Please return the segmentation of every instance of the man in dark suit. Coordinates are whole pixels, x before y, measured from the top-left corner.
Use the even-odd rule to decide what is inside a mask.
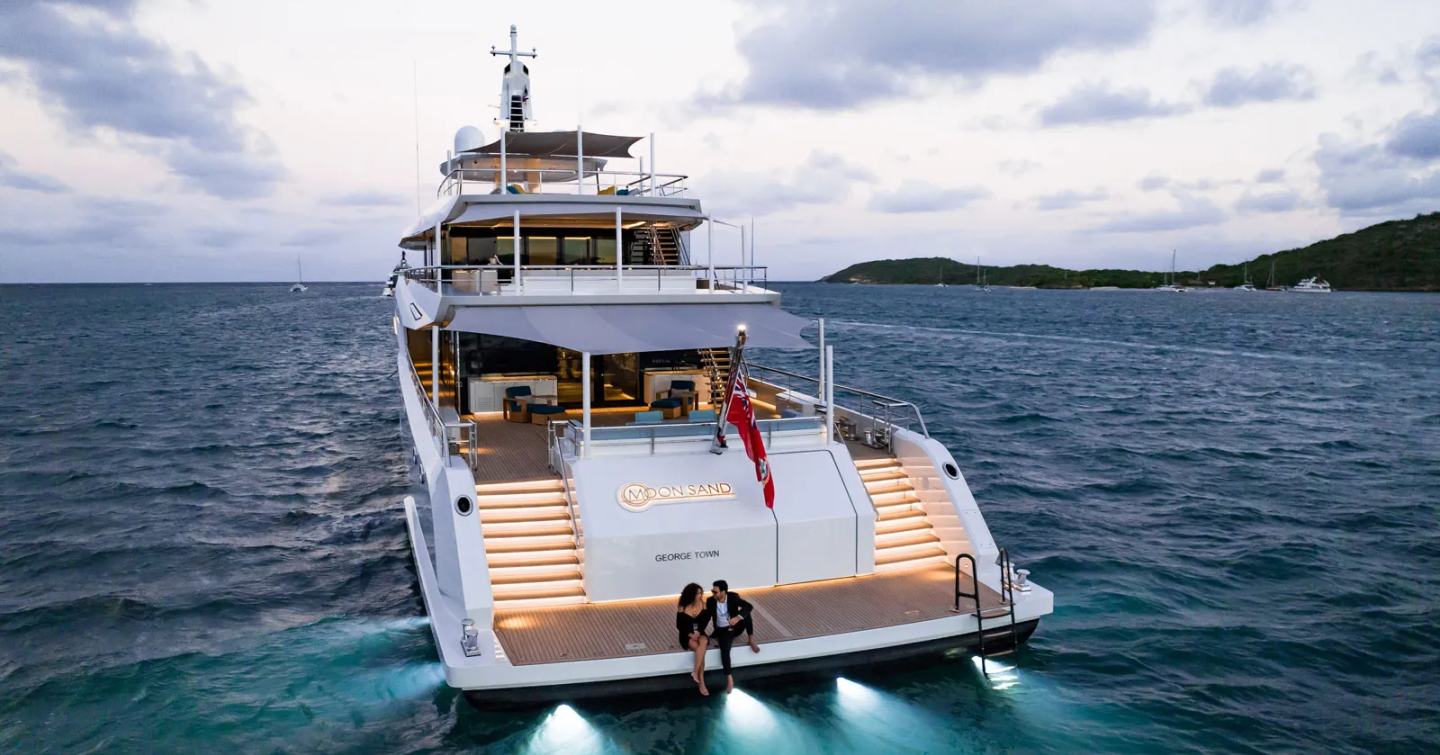
[[[747,636],[750,649],[758,654],[760,649],[754,638],[753,621],[753,607],[738,594],[728,590],[728,584],[724,579],[713,582],[712,595],[706,602],[706,614],[714,621],[714,631],[711,636],[719,643],[723,669],[726,676],[727,692],[733,689],[734,684],[731,672],[731,649],[734,639],[742,633]]]

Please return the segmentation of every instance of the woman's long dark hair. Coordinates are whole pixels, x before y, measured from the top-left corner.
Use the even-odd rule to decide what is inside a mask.
[[[702,592],[703,588],[699,584],[691,583],[686,585],[683,589],[678,602],[678,607],[682,609],[694,603],[698,594]]]

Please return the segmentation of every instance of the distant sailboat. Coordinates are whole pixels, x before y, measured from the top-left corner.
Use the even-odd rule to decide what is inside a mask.
[[[986,281],[983,268],[981,265],[980,257],[977,255],[976,270],[976,282],[977,290],[984,292],[988,292],[990,289]]]
[[[1286,291],[1285,287],[1276,285],[1276,260],[1272,258],[1268,283],[1266,289],[1268,291]]]
[[[303,270],[301,266],[301,260],[297,254],[297,282],[292,285],[290,289],[292,293],[308,291],[308,287],[303,282]]]
[[[1248,292],[1255,292],[1256,290],[1249,277],[1248,272],[1248,263],[1246,263],[1244,267],[1244,281],[1241,285],[1233,287],[1233,290]]]
[[[1175,271],[1176,257],[1175,250],[1172,249],[1172,263],[1168,278],[1162,285],[1155,288],[1155,290],[1160,291],[1180,293],[1184,293],[1189,290],[1176,284],[1176,275]]]

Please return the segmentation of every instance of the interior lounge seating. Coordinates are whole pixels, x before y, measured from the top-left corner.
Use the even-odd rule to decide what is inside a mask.
[[[634,421],[629,424],[635,425],[656,424],[663,422],[664,416],[662,411],[646,411],[636,412],[634,416]]]
[[[661,398],[650,403],[650,408],[661,412],[665,419],[677,419],[681,414],[684,403],[681,398]]]
[[[530,420],[532,424],[540,425],[544,425],[551,421],[565,419],[566,417],[566,408],[552,404],[536,403],[529,406]]]
[[[679,398],[682,402],[682,407],[686,409],[698,408],[698,398],[695,381],[686,379],[676,379],[670,381],[669,388],[656,394],[658,398]]]
[[[688,413],[688,421],[692,423],[704,423],[715,422],[717,419],[717,414],[715,410],[709,409],[704,410],[693,410]]]

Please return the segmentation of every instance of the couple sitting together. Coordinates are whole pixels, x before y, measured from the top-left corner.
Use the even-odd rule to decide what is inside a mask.
[[[679,598],[676,620],[680,648],[695,652],[695,661],[691,676],[695,681],[701,695],[709,696],[704,677],[705,654],[712,640],[719,645],[727,692],[734,689],[731,664],[731,649],[734,639],[743,633],[747,636],[750,649],[758,654],[760,649],[754,638],[751,604],[729,590],[726,580],[715,580],[710,597],[705,598],[702,586],[694,583],[686,585]],[[705,629],[713,622],[714,632],[707,636]]]

